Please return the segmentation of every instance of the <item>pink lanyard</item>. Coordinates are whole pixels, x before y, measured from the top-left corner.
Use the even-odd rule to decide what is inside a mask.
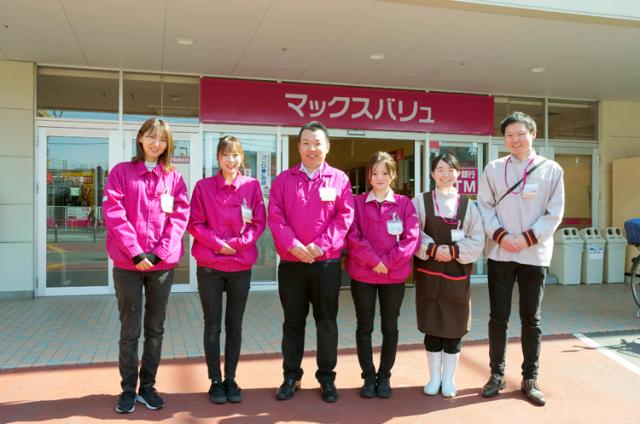
[[[458,225],[459,223],[458,216],[458,212],[460,204],[460,194],[457,195],[457,203],[454,216],[451,218],[447,218],[443,217],[440,213],[439,208],[437,201],[437,197],[436,193],[437,189],[432,190],[432,195],[435,211],[436,216],[442,219],[442,221],[449,225]]]
[[[520,194],[526,184],[527,174],[527,169],[534,161],[536,157],[535,155],[533,158],[529,160],[524,169],[523,174],[521,187],[519,191],[514,190],[510,193],[512,194]],[[508,189],[512,186],[508,183],[507,176],[507,170],[510,160],[511,162],[511,157],[510,155],[506,162],[504,172],[504,182]]]

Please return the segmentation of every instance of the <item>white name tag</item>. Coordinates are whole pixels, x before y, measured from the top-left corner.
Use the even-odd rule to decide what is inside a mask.
[[[252,213],[252,209],[247,206],[246,199],[242,203],[241,207],[241,211],[243,222],[243,223],[250,224],[252,221],[253,214]]]
[[[320,187],[319,191],[320,193],[320,197],[322,201],[335,201],[336,197],[336,191],[334,187]]]
[[[174,201],[174,197],[166,193],[161,195],[161,208],[163,212],[168,213],[173,213]]]
[[[538,184],[536,183],[527,183],[524,187],[522,191],[522,197],[526,199],[531,198],[535,198],[537,195],[538,188]]]
[[[403,232],[403,222],[400,220],[393,219],[395,220],[391,220],[387,221],[387,228],[388,234],[396,236],[401,235]]]
[[[451,236],[452,242],[456,243],[460,241],[464,240],[465,237],[464,230],[458,229],[452,229],[451,232]]]

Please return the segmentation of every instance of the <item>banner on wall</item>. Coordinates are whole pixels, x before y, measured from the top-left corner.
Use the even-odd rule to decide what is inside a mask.
[[[477,195],[478,191],[478,173],[476,168],[461,168],[460,171],[459,177],[456,183],[459,194],[470,195]]]
[[[271,153],[267,152],[257,152],[257,178],[260,183],[264,196],[268,196],[271,183]]]
[[[312,120],[320,121],[329,128],[431,132],[464,134],[491,135],[493,130],[494,101],[492,96],[341,86],[273,82],[203,77],[200,86],[200,120],[205,123],[225,123],[263,125],[300,126]]]

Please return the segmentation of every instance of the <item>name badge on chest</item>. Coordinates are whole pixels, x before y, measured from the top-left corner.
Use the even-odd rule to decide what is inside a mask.
[[[456,243],[460,241],[464,240],[465,237],[464,230],[460,229],[452,229],[451,232],[451,238],[453,243]]]
[[[174,205],[174,197],[166,193],[163,193],[160,200],[161,204],[161,210],[166,213],[173,213]]]
[[[395,236],[400,236],[403,232],[403,222],[397,217],[396,213],[394,213],[392,219],[387,221],[387,230],[388,234]]]
[[[538,184],[536,183],[526,183],[523,189],[522,190],[522,197],[525,199],[535,198],[537,196],[538,188]]]
[[[247,199],[243,199],[243,202],[241,206],[241,212],[243,223],[248,224],[252,223],[253,212],[252,214],[252,209],[248,207],[246,200]]]
[[[319,191],[321,200],[324,201],[335,201],[336,199],[336,189],[333,187],[320,187]]]

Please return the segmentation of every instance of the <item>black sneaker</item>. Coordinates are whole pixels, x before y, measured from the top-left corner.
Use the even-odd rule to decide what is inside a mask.
[[[390,380],[387,376],[383,378],[378,378],[376,386],[376,397],[381,398],[387,399],[392,397],[392,390],[390,384]]]
[[[155,388],[153,387],[141,387],[136,398],[136,401],[145,405],[148,409],[155,410],[164,408],[165,404],[162,398],[159,397]]]
[[[128,392],[123,392],[119,395],[117,404],[115,408],[116,412],[121,414],[130,413],[135,410],[135,404],[136,396],[135,392],[126,391]]]
[[[242,401],[241,388],[239,387],[234,379],[225,379],[223,383],[226,393],[226,398],[229,402],[233,403],[237,403]]]
[[[225,388],[221,382],[217,380],[214,380],[211,385],[208,393],[210,402],[216,404],[223,404],[227,402],[227,397]]]

